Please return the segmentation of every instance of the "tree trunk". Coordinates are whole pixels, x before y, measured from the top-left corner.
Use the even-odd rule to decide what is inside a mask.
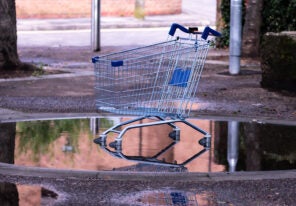
[[[15,0],[0,0],[0,55],[0,70],[3,69],[14,69],[18,68],[21,64],[21,63],[18,56],[17,49],[17,42],[16,21],[16,15]]]
[[[244,133],[246,134],[245,139],[245,143],[246,163],[246,171],[259,171],[262,169],[261,167],[262,153],[262,149],[260,145],[260,130],[258,126],[254,123],[244,123]]]
[[[18,191],[16,185],[11,183],[5,182],[0,182],[0,202],[2,206],[18,206],[19,204],[19,198]]]
[[[261,22],[262,22],[261,12],[263,7],[263,0],[249,0],[247,1],[246,2],[246,10],[245,21],[243,30],[242,51],[242,56],[245,57],[259,57],[260,37]]]
[[[14,162],[15,139],[16,129],[16,123],[0,123],[0,162],[8,163],[13,164]],[[1,205],[10,206],[17,206],[19,201],[19,198],[17,188],[15,184],[4,182],[0,182],[0,201]]]
[[[8,163],[12,164],[14,163],[14,159],[15,141],[16,127],[16,123],[0,123],[0,162]]]
[[[221,8],[222,0],[216,0],[216,27],[217,31],[223,31],[221,30],[225,27],[225,23],[222,18]]]

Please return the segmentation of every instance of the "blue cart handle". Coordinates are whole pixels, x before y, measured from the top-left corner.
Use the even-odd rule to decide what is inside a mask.
[[[217,37],[221,37],[221,33],[220,33],[217,31],[213,29],[212,29],[208,26],[207,25],[202,33],[201,38],[205,40],[207,40],[207,39],[210,34]]]
[[[179,29],[184,32],[186,33],[190,33],[188,29],[183,26],[176,23],[173,23],[171,26],[171,27],[168,34],[171,36],[175,36],[174,35],[177,29]]]
[[[208,36],[211,35],[218,37],[221,37],[221,33],[220,33],[217,31],[213,29],[208,26],[207,25],[202,33],[198,32],[192,31],[189,29],[188,29],[181,25],[176,23],[173,23],[171,26],[171,27],[168,34],[171,36],[175,36],[174,35],[177,29],[179,29],[185,33],[188,33],[201,34],[201,38],[205,40],[207,40]]]

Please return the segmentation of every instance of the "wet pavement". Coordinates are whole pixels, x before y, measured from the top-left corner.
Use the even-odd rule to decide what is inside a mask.
[[[205,203],[200,205],[293,205],[295,201],[295,171],[279,171],[259,173],[257,172],[243,172],[230,174],[224,173],[206,173],[208,174],[194,173],[145,173],[90,171],[75,171],[35,168],[24,168],[16,166],[14,167],[0,163],[1,179],[18,184],[38,184],[60,195],[53,205],[142,205],[147,195],[151,195],[157,198],[157,193],[170,193],[175,192],[183,194],[189,193],[191,194],[202,195],[202,200],[197,201]],[[153,203],[149,205],[157,205]]]

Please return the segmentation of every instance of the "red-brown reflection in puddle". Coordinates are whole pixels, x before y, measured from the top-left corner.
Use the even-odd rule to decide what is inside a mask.
[[[17,185],[17,188],[19,196],[19,204],[25,206],[37,205],[41,205],[41,187],[39,186],[20,185]]]
[[[48,145],[48,151],[43,153],[34,154],[33,150],[29,148],[25,151],[21,151],[19,144],[21,136],[19,135],[16,136],[15,157],[15,165],[34,166],[50,168],[75,169],[98,170],[111,170],[115,167],[121,167],[135,164],[135,163],[122,160],[111,156],[103,151],[92,141],[94,137],[86,130],[82,130],[78,135],[77,141],[72,151],[65,151],[64,149],[68,142],[68,133],[66,132],[61,133],[58,138],[57,138]],[[37,158],[34,158],[34,155],[37,155]],[[56,120],[59,121],[64,121],[62,120]]]
[[[46,189],[39,186],[29,185],[17,185],[17,189],[19,200],[19,205],[22,206],[42,205],[51,205],[57,200],[58,196],[57,194],[51,191]]]
[[[215,142],[219,137],[215,132],[215,126],[214,122],[209,120],[205,120],[189,119],[189,122],[195,125],[208,132],[212,135],[211,140],[211,144],[212,146],[210,150],[198,157],[186,166],[189,172],[218,172],[225,171],[225,165],[220,165],[214,162],[214,151],[213,147]],[[199,151],[203,148],[198,142],[203,136],[202,134],[197,132],[191,128],[186,125],[182,124],[177,124],[181,131],[181,138],[180,144],[176,145],[175,152],[176,155],[183,160]]]
[[[168,135],[172,130],[171,126],[165,125],[156,125],[158,126],[143,127],[130,130],[124,135],[122,143],[122,153],[129,156],[137,156],[150,157],[156,154],[162,149],[168,145],[172,142]],[[170,150],[163,154],[160,158],[164,159],[169,162],[172,162],[174,159],[174,150]],[[144,123],[153,122],[152,120],[144,120],[139,123]],[[135,122],[138,123],[140,122]]]

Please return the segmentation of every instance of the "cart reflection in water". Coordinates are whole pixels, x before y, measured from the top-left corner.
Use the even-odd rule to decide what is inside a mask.
[[[125,170],[146,171],[150,169],[160,171],[187,171],[186,165],[207,151],[211,149],[211,136],[205,137],[191,133],[189,137],[180,137],[180,134],[176,135],[176,131],[168,125],[154,125],[147,127],[152,120],[148,120],[139,120],[141,127],[134,128],[126,133],[126,137],[118,143],[114,139],[116,135],[99,137],[94,140],[104,151],[115,157],[136,162],[140,164],[116,169],[119,170]],[[188,154],[188,151],[178,151],[178,147],[183,149],[185,144],[189,144],[188,150],[192,151]],[[183,155],[175,154],[179,152],[183,152]]]

